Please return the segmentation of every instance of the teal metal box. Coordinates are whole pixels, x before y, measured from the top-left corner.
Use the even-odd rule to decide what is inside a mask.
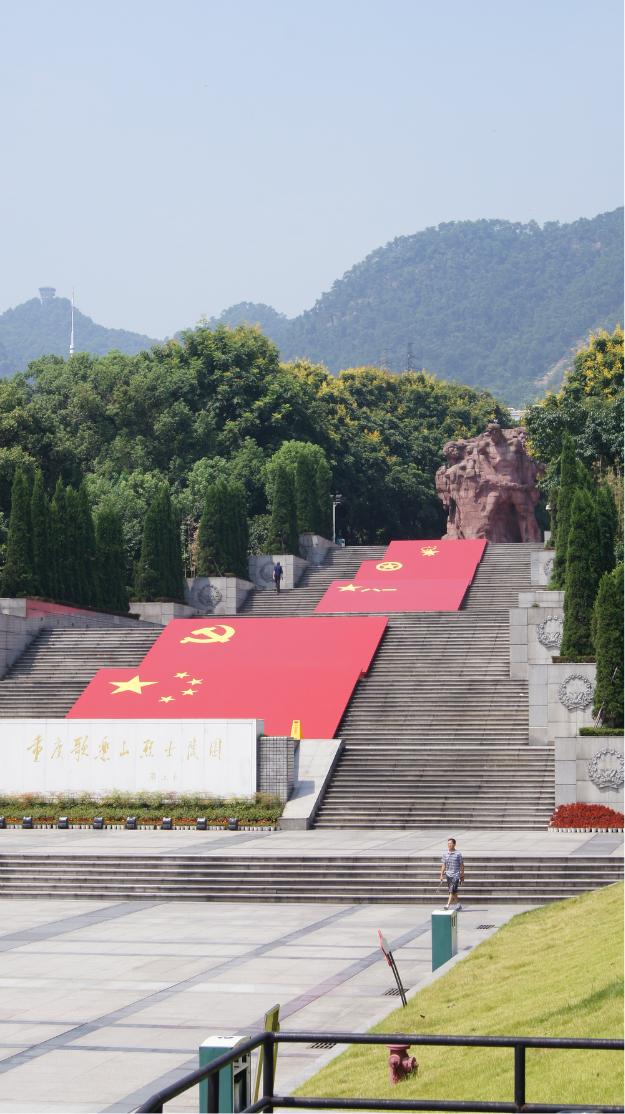
[[[234,1114],[245,1109],[251,1102],[251,1065],[250,1054],[247,1053],[219,1071],[219,1094],[218,1109],[221,1114]],[[248,1036],[215,1036],[210,1037],[199,1046],[199,1067],[205,1066],[213,1060],[234,1048],[235,1046],[248,1040]],[[199,1084],[199,1114],[206,1114],[208,1103],[208,1085],[206,1080]]]
[[[457,954],[457,910],[452,912],[440,911],[434,911],[431,915],[432,957],[432,972]]]

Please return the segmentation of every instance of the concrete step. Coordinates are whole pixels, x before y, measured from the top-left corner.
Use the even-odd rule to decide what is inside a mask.
[[[171,856],[108,855],[104,852],[106,836],[103,832],[103,852],[99,855],[39,854],[0,855],[0,883],[4,897],[86,898],[108,900],[126,900],[139,897],[164,900],[239,901],[374,902],[399,903],[422,901],[444,900],[438,883],[439,859],[403,857],[299,857]],[[561,899],[617,882],[622,876],[622,863],[608,857],[569,857],[475,857],[466,863],[467,880],[461,891],[463,902],[511,902],[540,903]],[[163,838],[155,836],[162,849]]]

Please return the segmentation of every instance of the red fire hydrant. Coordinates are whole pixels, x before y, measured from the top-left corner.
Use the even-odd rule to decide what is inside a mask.
[[[396,1084],[402,1080],[404,1076],[418,1070],[418,1064],[414,1056],[407,1056],[407,1051],[411,1046],[408,1044],[395,1044],[391,1045],[387,1045],[390,1055],[388,1059],[388,1063],[390,1067],[390,1080],[391,1084]]]

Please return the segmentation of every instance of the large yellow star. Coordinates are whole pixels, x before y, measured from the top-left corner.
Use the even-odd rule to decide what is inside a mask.
[[[188,690],[184,690],[182,691],[182,695],[195,695],[194,690],[190,689]]]
[[[138,675],[128,681],[112,681],[108,684],[118,685],[117,690],[110,695],[116,695],[122,692],[129,691],[141,695],[142,693],[142,687],[157,684],[157,682],[140,682],[139,675]]]
[[[182,679],[189,675],[188,674],[187,672],[180,672],[175,675],[175,679],[176,678]]]
[[[168,697],[162,697],[159,702],[169,702],[175,699],[171,696],[166,696]]]
[[[355,584],[350,584],[350,585],[338,588],[340,592],[349,591],[356,591],[358,586],[354,585]]]

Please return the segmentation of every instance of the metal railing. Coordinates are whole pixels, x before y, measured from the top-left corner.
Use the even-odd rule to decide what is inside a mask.
[[[283,1032],[264,1032],[237,1045],[231,1050],[152,1096],[137,1110],[137,1114],[162,1114],[164,1104],[206,1079],[208,1086],[207,1111],[216,1114],[219,1108],[219,1071],[260,1046],[264,1047],[262,1080],[263,1094],[259,1100],[246,1108],[246,1112],[271,1111],[276,1107],[303,1109],[450,1111],[498,1112],[512,1114],[522,1111],[532,1114],[549,1114],[560,1111],[601,1111],[607,1114],[623,1114],[624,1106],[578,1105],[563,1102],[556,1104],[525,1103],[525,1053],[527,1048],[624,1050],[624,1041],[616,1039],[582,1039],[531,1037],[424,1035],[418,1034],[373,1034],[334,1032]],[[510,1048],[514,1049],[514,1102],[457,1101],[347,1098],[307,1098],[274,1094],[274,1046],[279,1043],[297,1043],[308,1044],[320,1042],[334,1044],[464,1046],[475,1047]]]

